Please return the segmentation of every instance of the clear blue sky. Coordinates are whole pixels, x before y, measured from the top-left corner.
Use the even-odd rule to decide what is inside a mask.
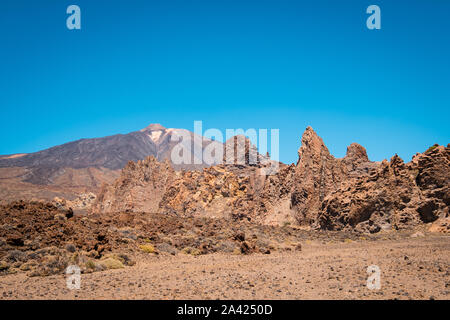
[[[415,152],[421,152],[434,143],[445,144],[450,143],[450,0],[335,1],[234,0],[182,1],[92,0],[50,1],[1,0],[0,5],[0,83],[1,133],[0,155],[36,151],[73,140],[135,131],[152,123],[193,130],[193,120],[203,120],[204,128],[280,128],[280,160],[295,163],[302,133],[309,124],[318,132],[334,155],[341,157],[350,143],[357,142],[366,147],[371,160],[381,160],[397,153],[408,162]],[[66,7],[71,4],[80,5],[82,14],[82,30],[73,31],[66,29]],[[373,3],[381,7],[382,30],[366,29],[366,8]]]

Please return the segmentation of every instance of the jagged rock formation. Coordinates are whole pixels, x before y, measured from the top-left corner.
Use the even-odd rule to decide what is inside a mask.
[[[168,164],[162,164],[151,158],[137,164],[129,164],[115,184],[104,188],[95,207],[96,212],[130,210],[135,212],[156,211],[184,216],[230,217],[268,224],[296,223],[321,229],[336,230],[351,228],[364,232],[377,232],[383,229],[399,229],[448,217],[449,189],[449,147],[435,146],[423,154],[417,154],[411,162],[406,164],[397,156],[379,163],[370,161],[364,148],[356,143],[350,145],[344,158],[334,158],[321,139],[309,126],[303,135],[297,164],[288,166],[279,163],[279,171],[272,175],[265,175],[267,168],[274,163],[262,157],[245,138],[238,145],[245,151],[239,154],[235,148],[233,158],[224,154],[225,164],[217,165],[198,171],[173,171]],[[226,149],[229,142],[237,142],[237,138],[231,138],[225,145]],[[257,161],[255,165],[250,160],[253,155]],[[446,227],[440,223],[441,229]]]
[[[283,206],[285,210],[280,210],[282,202],[289,203],[289,183],[294,167],[282,165],[279,174],[268,176],[263,173],[264,167],[225,165],[219,165],[205,169],[201,172],[186,172],[177,179],[168,187],[160,204],[160,211],[186,215],[201,215],[211,217],[233,217],[233,218],[272,224],[279,224],[283,221],[293,222],[288,205]]]
[[[423,154],[416,155],[410,163],[405,164],[401,158],[396,155],[389,162],[385,160],[368,176],[361,176],[355,179],[352,183],[343,185],[325,198],[318,216],[320,227],[332,230],[339,230],[350,227],[362,231],[377,232],[383,229],[400,229],[422,223],[428,223],[433,222],[440,218],[444,219],[449,216],[450,189],[450,147],[437,146]]]
[[[337,159],[332,156],[320,137],[314,131],[311,127],[308,127],[302,137],[301,146],[298,152],[299,158],[295,169],[293,185],[291,196],[291,206],[295,212],[296,218],[299,224],[317,226],[317,218],[323,202],[326,196],[339,188],[342,183],[347,183],[354,177],[367,175],[371,168],[376,167],[376,163],[370,162],[367,156],[366,150],[361,146],[355,143],[351,144],[347,149],[347,155],[342,159]]]
[[[272,224],[280,224],[281,220],[292,222],[288,201],[289,182],[291,177],[293,167],[288,167],[258,153],[256,147],[244,136],[235,136],[226,141],[223,153],[224,164],[214,166],[199,172],[183,172],[167,189],[160,203],[160,211],[174,213],[182,215],[199,215],[211,217],[230,217]],[[274,175],[267,175],[274,168],[279,168],[280,172]],[[278,205],[282,203],[286,205]]]
[[[293,167],[289,167],[276,163],[282,169],[280,174],[269,176],[265,174],[275,162],[264,156],[258,154],[255,147],[250,144],[248,139],[238,139],[232,138],[224,144],[236,152],[227,155],[226,164],[217,165],[198,171],[187,171],[175,172],[167,162],[163,164],[159,162],[153,157],[135,163],[131,162],[123,169],[120,177],[114,184],[103,187],[95,204],[92,211],[97,212],[116,212],[121,211],[146,212],[162,212],[188,216],[228,217],[243,218],[250,220],[263,221],[268,218],[274,223],[281,219],[286,220],[292,220],[292,216],[288,214],[289,210],[288,183]],[[276,203],[283,200],[285,210],[276,210]],[[249,158],[254,155],[256,160],[249,163]],[[223,153],[227,154],[224,148]]]
[[[155,212],[170,213],[182,216],[201,216],[221,218],[226,217],[243,218],[263,222],[267,219],[271,220],[275,224],[280,224],[278,220],[293,222],[292,217],[283,210],[277,210],[276,204],[282,201],[286,203],[284,207],[289,211],[289,187],[288,181],[293,171],[293,166],[282,166],[279,175],[267,176],[262,173],[265,167],[259,166],[219,165],[204,169],[200,171],[189,171],[175,172],[167,162],[161,164],[153,156],[136,163],[131,162],[123,169],[120,177],[112,184],[103,187],[91,211],[96,212],[118,212],[122,211],[141,212]]]

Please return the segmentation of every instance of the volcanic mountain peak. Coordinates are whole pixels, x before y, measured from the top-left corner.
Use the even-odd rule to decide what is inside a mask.
[[[153,123],[151,124],[145,128],[140,130],[141,132],[150,131],[163,131],[167,129],[160,124],[158,123]]]
[[[186,150],[191,150],[192,164],[172,164],[175,169],[197,170],[209,166],[201,157],[204,149],[211,143],[223,145],[219,142],[213,142],[184,129],[165,128],[160,124],[153,123],[143,129],[125,134],[120,134],[99,138],[77,140],[34,153],[19,155],[0,156],[0,179],[2,183],[9,185],[18,182],[23,189],[26,196],[34,197],[27,189],[28,184],[53,186],[63,184],[69,192],[88,186],[92,192],[97,192],[97,188],[106,180],[109,182],[111,177],[116,177],[121,169],[130,161],[142,160],[149,156],[153,156],[160,161],[171,158],[173,148],[180,143],[186,146]],[[63,196],[52,191],[44,198],[49,199],[55,196]],[[7,190],[0,189],[0,195],[3,199],[12,193],[5,194]],[[171,139],[175,136],[179,136],[183,139]],[[77,173],[81,172],[82,179]]]
[[[156,144],[160,144],[165,139],[161,139],[162,136],[163,138],[166,134],[170,133],[170,128],[169,130],[164,127],[160,124],[154,123],[155,124],[151,124],[145,128],[140,130],[139,132],[146,134],[151,141]]]

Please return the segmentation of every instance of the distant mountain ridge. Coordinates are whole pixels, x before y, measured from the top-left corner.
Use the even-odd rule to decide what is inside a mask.
[[[135,161],[142,160],[149,156],[153,156],[160,161],[171,158],[169,157],[173,147],[179,142],[171,141],[171,137],[175,134],[188,134],[192,136],[195,134],[184,129],[168,129],[159,124],[152,124],[144,129],[126,134],[119,134],[100,138],[82,139],[53,147],[34,153],[13,155],[0,158],[0,168],[11,167],[44,168],[54,169],[57,168],[73,168],[78,169],[92,167],[101,167],[113,170],[121,169],[130,161]],[[197,169],[207,166],[203,163],[194,165],[174,165],[175,169],[183,168],[188,169]],[[207,145],[211,143],[221,143],[204,138],[201,150]],[[192,148],[192,157],[198,157],[194,152],[194,148]]]
[[[70,142],[33,153],[25,154],[17,154],[0,156],[0,202],[6,202],[21,199],[25,200],[40,199],[52,200],[55,196],[67,199],[73,199],[83,193],[98,192],[100,187],[105,183],[112,183],[119,175],[121,170],[130,161],[135,162],[153,156],[159,161],[170,160],[172,150],[180,142],[171,140],[173,135],[191,136],[191,156],[194,164],[171,164],[174,169],[198,170],[208,166],[204,161],[194,161],[194,157],[199,159],[205,147],[213,143],[223,148],[223,143],[204,138],[194,139],[194,133],[184,129],[166,128],[159,124],[151,124],[145,128],[126,134],[118,134],[100,138],[84,139]],[[194,144],[202,143],[200,147]]]
[[[267,161],[268,157],[259,154],[256,149],[245,137],[239,138],[231,138],[225,143],[211,140],[184,129],[166,128],[160,124],[154,123],[142,129],[125,134],[119,134],[98,138],[82,139],[55,146],[35,153],[6,155],[0,156],[0,202],[5,202],[21,199],[25,200],[42,199],[51,200],[55,197],[73,199],[82,194],[92,192],[96,194],[104,183],[112,183],[119,175],[121,170],[130,162],[137,162],[151,156],[161,163],[168,159],[173,170],[200,170],[211,165],[202,158],[206,147],[210,150],[224,150],[224,161],[234,160],[233,156],[225,159],[226,147],[236,148],[229,144],[234,141],[245,150],[240,156],[246,164],[251,154],[258,162]],[[172,151],[180,143],[184,146],[183,150],[190,150],[190,164],[174,164],[171,160]],[[187,145],[186,136],[191,136],[191,145]],[[173,140],[174,135],[179,136]]]

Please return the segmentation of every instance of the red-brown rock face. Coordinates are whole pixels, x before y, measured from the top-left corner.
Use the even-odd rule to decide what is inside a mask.
[[[152,155],[144,160],[136,162],[129,162],[122,171],[120,176],[112,185],[103,186],[92,211],[97,212],[117,212],[122,211],[145,212],[157,212],[162,198],[167,186],[172,182],[176,174],[168,161],[162,162],[158,162]]]
[[[348,147],[346,156],[342,159],[337,159],[332,156],[320,137],[314,131],[311,127],[308,127],[304,133],[301,142],[302,144],[298,152],[299,158],[295,170],[291,196],[291,206],[295,213],[295,217],[300,224],[317,226],[317,219],[325,197],[339,188],[343,184],[347,183],[356,176],[362,176],[367,175],[370,169],[377,165],[369,161],[365,149],[361,146],[355,143],[352,144]]]
[[[242,219],[271,224],[279,222],[293,220],[289,213],[289,205],[285,206],[287,211],[277,211],[279,203],[284,201],[288,204],[290,187],[289,183],[294,167],[282,166],[278,174],[271,176],[263,175],[261,171],[265,167],[257,166],[227,165],[218,165],[200,171],[193,171],[183,172],[167,189],[160,203],[160,212],[170,212],[182,215],[190,215],[214,217],[232,217],[236,219]]]
[[[422,223],[430,223],[448,217],[449,213],[450,157],[450,149],[439,146],[425,153],[416,155],[411,163],[405,164],[401,158],[396,155],[389,162],[383,161],[380,166],[371,172],[370,176],[362,176],[330,193],[324,200],[319,215],[319,224],[322,229],[339,230],[346,228],[355,228],[361,231],[377,232],[382,229],[400,229]]]

